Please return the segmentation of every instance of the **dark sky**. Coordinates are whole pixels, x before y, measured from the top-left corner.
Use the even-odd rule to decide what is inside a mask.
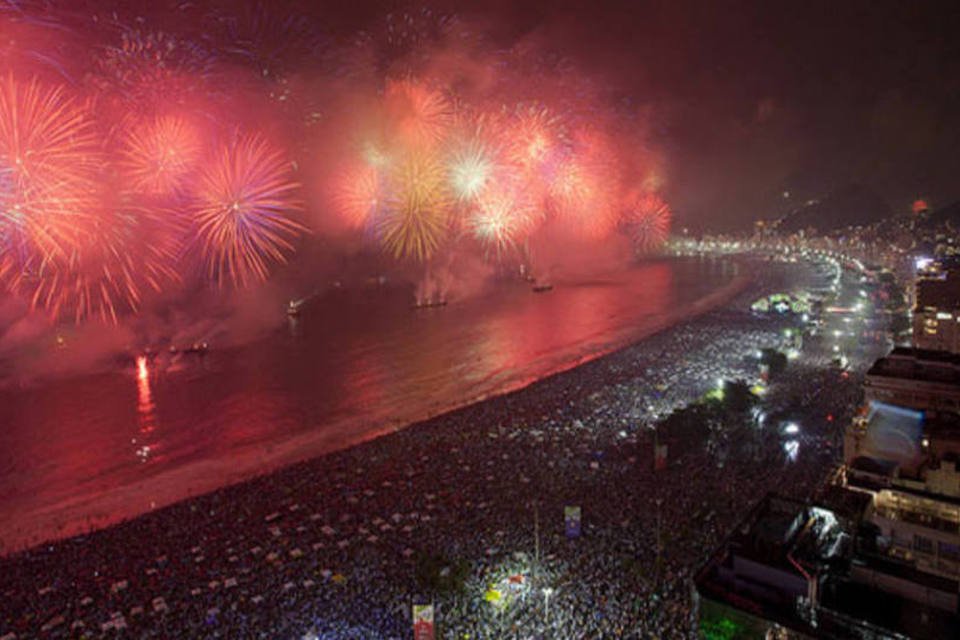
[[[346,34],[383,19],[384,14],[429,6],[460,15],[503,45],[529,38],[571,59],[579,68],[617,85],[634,103],[649,107],[654,141],[667,157],[666,193],[680,222],[699,227],[732,227],[779,214],[809,199],[823,197],[833,189],[857,182],[881,195],[894,211],[908,211],[912,200],[921,196],[938,208],[960,199],[960,3],[870,0],[760,0],[753,2],[662,0],[573,2],[498,0],[475,2],[400,0],[343,3],[308,0],[262,0],[269,10],[282,12],[281,4],[292,4],[332,32]],[[135,14],[144,5],[133,0],[104,0],[105,4],[131,5]],[[193,0],[175,5],[193,7],[205,0]]]
[[[760,2],[683,2],[563,3],[489,3],[473,13],[493,17],[514,35],[539,32],[577,62],[609,77],[655,108],[656,141],[666,149],[669,160],[668,190],[680,220],[714,220],[721,226],[742,223],[777,212],[853,181],[880,193],[895,211],[907,211],[914,197],[923,196],[938,207],[960,198],[960,5],[849,0],[822,2],[768,0]]]

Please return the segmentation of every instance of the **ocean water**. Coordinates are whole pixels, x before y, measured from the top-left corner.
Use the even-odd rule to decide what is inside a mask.
[[[134,360],[94,374],[53,380],[21,390],[0,392],[0,551],[128,516],[297,460],[358,442],[465,403],[510,390],[635,341],[688,315],[735,280],[736,265],[722,260],[680,259],[643,263],[618,273],[556,281],[552,291],[537,293],[519,284],[503,285],[479,297],[432,309],[411,309],[409,292],[380,287],[332,292],[311,302],[295,322],[278,311],[278,329],[263,339],[237,348],[219,349],[213,344],[205,356],[161,353],[139,364]]]

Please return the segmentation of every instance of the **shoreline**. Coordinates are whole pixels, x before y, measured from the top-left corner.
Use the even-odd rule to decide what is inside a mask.
[[[587,364],[640,345],[649,339],[725,306],[755,283],[754,278],[745,273],[747,260],[731,258],[738,271],[727,284],[683,308],[669,312],[638,334],[635,330],[625,330],[609,337],[601,347],[550,369],[543,375],[512,380],[494,391],[484,391],[452,405],[435,406],[418,415],[399,419],[380,414],[351,422],[338,423],[334,433],[312,430],[277,443],[251,445],[226,457],[195,462],[136,483],[111,489],[91,499],[75,499],[40,509],[32,513],[26,521],[15,519],[10,526],[0,528],[0,559],[12,557],[30,549],[111,528],[170,507],[277,474],[290,467],[314,461],[344,451],[366,446],[391,434],[407,430],[473,406],[516,394],[536,384],[570,372]],[[355,426],[373,424],[379,426],[354,437],[343,437],[343,432],[351,432]],[[149,504],[128,505],[142,498],[143,493],[149,493],[152,499]]]
[[[844,379],[826,366],[819,350],[794,362],[794,372],[770,385],[765,402],[798,407],[807,414],[799,448],[786,456],[778,429],[730,424],[728,429],[660,440],[669,444],[668,465],[655,470],[651,425],[716,388],[716,379],[754,379],[757,364],[744,356],[760,345],[782,345],[784,318],[752,315],[748,305],[755,291],[770,292],[811,279],[812,270],[786,265],[752,272],[756,285],[722,307],[601,358],[484,402],[476,403],[367,442],[189,499],[100,531],[0,559],[0,634],[54,637],[98,636],[119,624],[134,638],[317,637],[327,640],[391,640],[409,637],[411,603],[434,601],[443,638],[506,638],[511,627],[559,640],[587,637],[698,637],[689,582],[698,566],[762,493],[773,489],[804,500],[819,487],[835,463],[835,448],[822,445],[832,426],[815,418],[832,412],[839,424],[852,417],[862,377],[858,371]],[[569,504],[582,506],[582,535],[573,541],[565,536],[564,511]],[[518,591],[508,607],[492,607],[485,597],[493,587]],[[440,589],[428,576],[455,568],[456,586]],[[540,586],[556,589],[545,613]]]

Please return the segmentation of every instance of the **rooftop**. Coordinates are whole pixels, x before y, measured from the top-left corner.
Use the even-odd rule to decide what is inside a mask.
[[[960,275],[955,264],[942,264],[929,273],[922,271],[918,274],[916,285],[916,309],[922,309],[926,307],[945,309],[952,309],[960,307]]]
[[[893,639],[917,638],[923,640],[960,636],[960,621],[954,612],[936,608],[858,581],[856,571],[873,572],[947,593],[956,593],[958,583],[941,577],[924,574],[910,567],[897,565],[890,560],[865,556],[846,543],[850,538],[835,523],[845,519],[850,527],[857,520],[856,513],[870,500],[867,494],[838,489],[825,495],[827,505],[836,503],[839,510],[835,519],[833,510],[768,495],[748,516],[696,576],[697,592],[708,601],[735,609],[757,619],[775,623],[811,636],[826,638],[872,637]],[[805,604],[807,580],[802,574],[819,576],[818,603],[813,611]],[[765,542],[784,541],[776,545],[777,553],[757,553]]]
[[[888,356],[878,359],[867,372],[867,380],[878,377],[897,378],[954,385],[960,387],[960,355],[940,351],[903,347],[895,347]]]
[[[821,607],[818,612],[819,625],[817,631],[818,637],[871,637],[867,636],[851,636],[850,631],[852,626],[879,628],[886,634],[874,637],[898,637],[930,640],[960,637],[960,622],[956,616],[940,609],[920,604],[897,595],[857,582],[840,578],[828,578],[821,591]],[[902,635],[890,636],[891,632]]]

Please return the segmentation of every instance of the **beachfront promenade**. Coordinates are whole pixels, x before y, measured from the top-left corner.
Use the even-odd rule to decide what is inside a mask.
[[[695,570],[745,510],[770,489],[805,498],[820,486],[836,458],[834,435],[855,409],[860,396],[861,370],[875,347],[867,346],[846,377],[829,366],[830,353],[812,345],[769,388],[760,408],[801,421],[803,431],[787,449],[776,424],[709,424],[703,439],[670,440],[666,469],[654,471],[651,423],[717,387],[718,379],[755,379],[758,365],[750,356],[760,347],[782,347],[786,320],[751,316],[748,302],[759,294],[815,277],[805,265],[767,265],[751,289],[726,306],[618,352],[513,393],[445,415],[379,439],[157,511],[120,525],[0,560],[0,638],[64,637],[229,638],[409,638],[412,603],[434,601],[441,638],[695,638],[690,580]],[[564,536],[564,506],[582,507],[582,533],[575,540]]]

